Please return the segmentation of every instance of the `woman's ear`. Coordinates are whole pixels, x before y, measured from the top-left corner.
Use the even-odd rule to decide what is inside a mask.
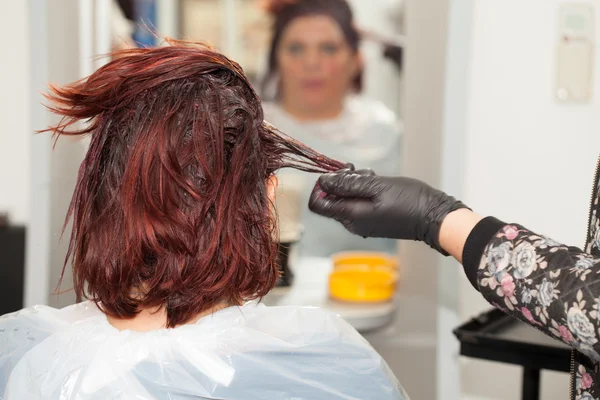
[[[362,72],[363,70],[364,72],[365,64],[363,54],[361,50],[357,50],[355,58],[355,61],[353,75],[356,76]]]
[[[354,92],[360,92],[364,84],[363,79],[364,63],[364,59],[361,51],[357,50],[353,56],[351,64],[350,77],[349,76],[351,91]]]
[[[269,200],[273,205],[275,201],[275,199],[276,191],[279,183],[278,178],[274,175],[273,175],[267,179],[267,195]]]

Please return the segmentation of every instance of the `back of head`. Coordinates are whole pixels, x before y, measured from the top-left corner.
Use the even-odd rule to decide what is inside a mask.
[[[274,259],[276,251],[273,232],[275,225],[267,194],[266,181],[281,167],[291,167],[314,172],[337,170],[344,164],[323,156],[282,134],[263,120],[261,104],[239,65],[209,48],[190,43],[170,41],[170,45],[156,48],[128,50],[84,80],[62,87],[52,87],[49,96],[51,110],[64,117],[60,123],[48,129],[58,135],[91,135],[91,144],[79,171],[77,186],[69,210],[73,225],[67,259],[72,258],[75,292],[93,300],[108,314],[117,317],[133,317],[141,308],[166,306],[169,327],[183,323],[222,302],[233,304],[264,296],[275,284],[278,274]],[[87,126],[77,130],[77,122],[88,120]]]

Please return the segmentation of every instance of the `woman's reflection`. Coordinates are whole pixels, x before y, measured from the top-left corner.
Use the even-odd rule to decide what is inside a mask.
[[[359,168],[372,168],[380,174],[399,172],[401,125],[394,113],[380,102],[368,99],[360,94],[362,86],[363,61],[359,48],[359,33],[355,26],[351,9],[346,0],[309,0],[287,1],[268,1],[268,9],[274,17],[274,22],[266,77],[262,86],[265,118],[291,136],[318,150],[341,160],[352,162]],[[298,226],[303,225],[302,238],[298,246],[301,256],[328,256],[335,252],[349,250],[374,250],[395,252],[395,243],[388,240],[365,241],[346,232],[343,228],[309,212],[306,207],[308,196],[315,178],[287,173],[280,175],[281,189],[278,200],[282,232],[286,241],[298,234]]]

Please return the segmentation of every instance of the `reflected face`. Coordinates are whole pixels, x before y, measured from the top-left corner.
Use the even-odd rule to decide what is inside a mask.
[[[340,27],[334,20],[327,16],[318,15],[312,16],[299,17],[293,20],[283,32],[277,51],[277,62],[281,80],[281,90],[284,98],[293,99],[308,108],[317,108],[331,104],[339,104],[351,88],[352,82],[359,70],[359,56],[348,44]]]

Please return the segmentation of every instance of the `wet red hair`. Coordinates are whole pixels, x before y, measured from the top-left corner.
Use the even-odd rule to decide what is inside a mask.
[[[143,308],[166,307],[168,328],[188,322],[195,316],[221,303],[236,304],[263,296],[275,285],[278,275],[275,259],[274,220],[267,194],[267,181],[279,168],[290,167],[311,172],[333,171],[344,167],[343,163],[325,157],[284,135],[264,121],[261,103],[238,64],[206,47],[192,43],[169,41],[169,46],[123,51],[113,60],[85,79],[66,86],[50,86],[50,109],[63,117],[60,123],[47,129],[57,135],[91,135],[91,144],[79,171],[77,183],[67,216],[73,223],[67,259],[72,261],[76,295],[93,300],[108,315],[129,319]],[[85,127],[75,124],[87,120]]]

